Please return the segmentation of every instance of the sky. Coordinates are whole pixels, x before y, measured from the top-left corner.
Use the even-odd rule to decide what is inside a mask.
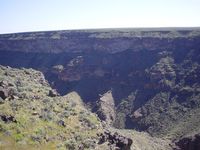
[[[109,28],[152,27],[200,27],[200,0],[0,0],[0,34],[7,33],[37,31],[61,30],[78,29],[108,28]]]

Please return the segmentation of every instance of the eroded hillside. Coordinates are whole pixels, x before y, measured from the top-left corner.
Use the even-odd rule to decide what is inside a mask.
[[[97,139],[97,133],[100,133],[102,129],[100,122],[96,116],[90,112],[84,107],[80,98],[76,92],[72,92],[62,97],[49,87],[48,83],[46,82],[42,73],[31,69],[25,69],[19,70],[1,66],[0,69],[0,130],[0,149],[34,149],[38,148],[43,149],[64,149],[62,148],[72,149],[81,145],[81,143],[89,144],[93,142]],[[85,145],[85,147],[90,147],[90,145]]]
[[[104,149],[120,149],[127,150],[134,149],[138,150],[143,149],[155,150],[156,149],[160,150],[171,149],[169,140],[165,139],[154,138],[146,133],[131,131],[120,131],[118,130],[102,124],[98,117],[85,108],[83,103],[79,96],[76,92],[72,92],[64,96],[59,96],[57,92],[51,89],[41,72],[30,69],[12,69],[14,68],[0,66],[0,142],[0,149],[5,150],[10,149],[14,150],[29,149],[48,149],[46,150],[55,149],[65,149],[69,150],[84,149],[95,149],[99,150]]]

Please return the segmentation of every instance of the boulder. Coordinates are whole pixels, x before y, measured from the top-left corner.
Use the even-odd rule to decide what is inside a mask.
[[[0,86],[3,87],[7,87],[8,86],[8,82],[4,80],[0,82]]]
[[[16,118],[15,120],[14,116],[8,115],[9,116],[5,115],[0,115],[0,118],[3,122],[8,123],[12,122],[17,123]]]
[[[0,96],[0,104],[3,104],[4,102],[4,101]]]
[[[57,123],[59,126],[66,127],[66,125],[64,121],[63,120],[59,120]]]
[[[0,87],[0,97],[5,100],[9,95],[8,93],[10,92],[6,89],[2,87]]]
[[[194,135],[193,136],[185,137],[175,142],[175,143],[177,147],[173,149],[176,150],[200,150],[200,133]]]
[[[102,144],[106,142],[110,143],[107,145],[110,145],[110,147],[115,147],[115,149],[124,150],[130,150],[131,148],[132,143],[133,143],[132,139],[119,134],[120,133],[115,132],[113,133],[109,131],[106,131],[98,136],[100,137],[99,142],[98,144]]]
[[[51,89],[50,91],[49,89],[49,93],[48,96],[53,97],[59,96],[59,94],[55,89]]]

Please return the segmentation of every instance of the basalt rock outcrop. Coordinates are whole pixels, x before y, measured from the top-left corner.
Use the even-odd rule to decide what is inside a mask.
[[[116,117],[115,107],[115,103],[112,95],[112,91],[109,91],[107,92],[102,95],[101,96],[98,102],[97,103],[97,108],[96,112],[100,119],[106,122],[107,125],[113,125],[114,122]]]
[[[159,137],[168,137],[171,139],[176,139],[185,135],[196,132],[200,126],[199,122],[200,108],[200,28],[163,28],[159,29],[118,29],[96,30],[64,31],[43,32],[0,35],[0,64],[15,67],[22,67],[33,68],[42,71],[52,87],[62,95],[75,90],[85,102],[93,108],[96,103],[99,99],[99,94],[103,94],[110,90],[112,91],[112,96],[114,101],[115,117],[113,125],[118,128],[124,128],[135,129],[148,132],[152,135]]]
[[[2,100],[1,101],[2,103],[5,99],[9,98],[10,99],[14,99],[12,98],[17,97],[16,89],[14,87],[13,83],[12,83],[9,81],[4,80],[0,82],[0,97]]]
[[[179,141],[176,141],[176,145],[179,147],[175,148],[175,150],[199,150],[200,148],[200,134],[194,134],[196,135],[181,138]]]
[[[99,142],[97,143],[101,144],[107,142],[111,149],[116,150],[130,150],[131,148],[131,146],[133,142],[131,138],[125,137],[116,132],[114,133],[109,132],[111,131],[105,131],[105,132],[100,134],[99,136],[100,136]]]

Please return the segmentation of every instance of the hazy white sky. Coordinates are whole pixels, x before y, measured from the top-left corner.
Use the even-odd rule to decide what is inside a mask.
[[[70,29],[101,28],[136,27],[179,27],[196,26],[200,26],[200,0],[0,0],[0,33],[22,32],[31,31],[56,30]]]

